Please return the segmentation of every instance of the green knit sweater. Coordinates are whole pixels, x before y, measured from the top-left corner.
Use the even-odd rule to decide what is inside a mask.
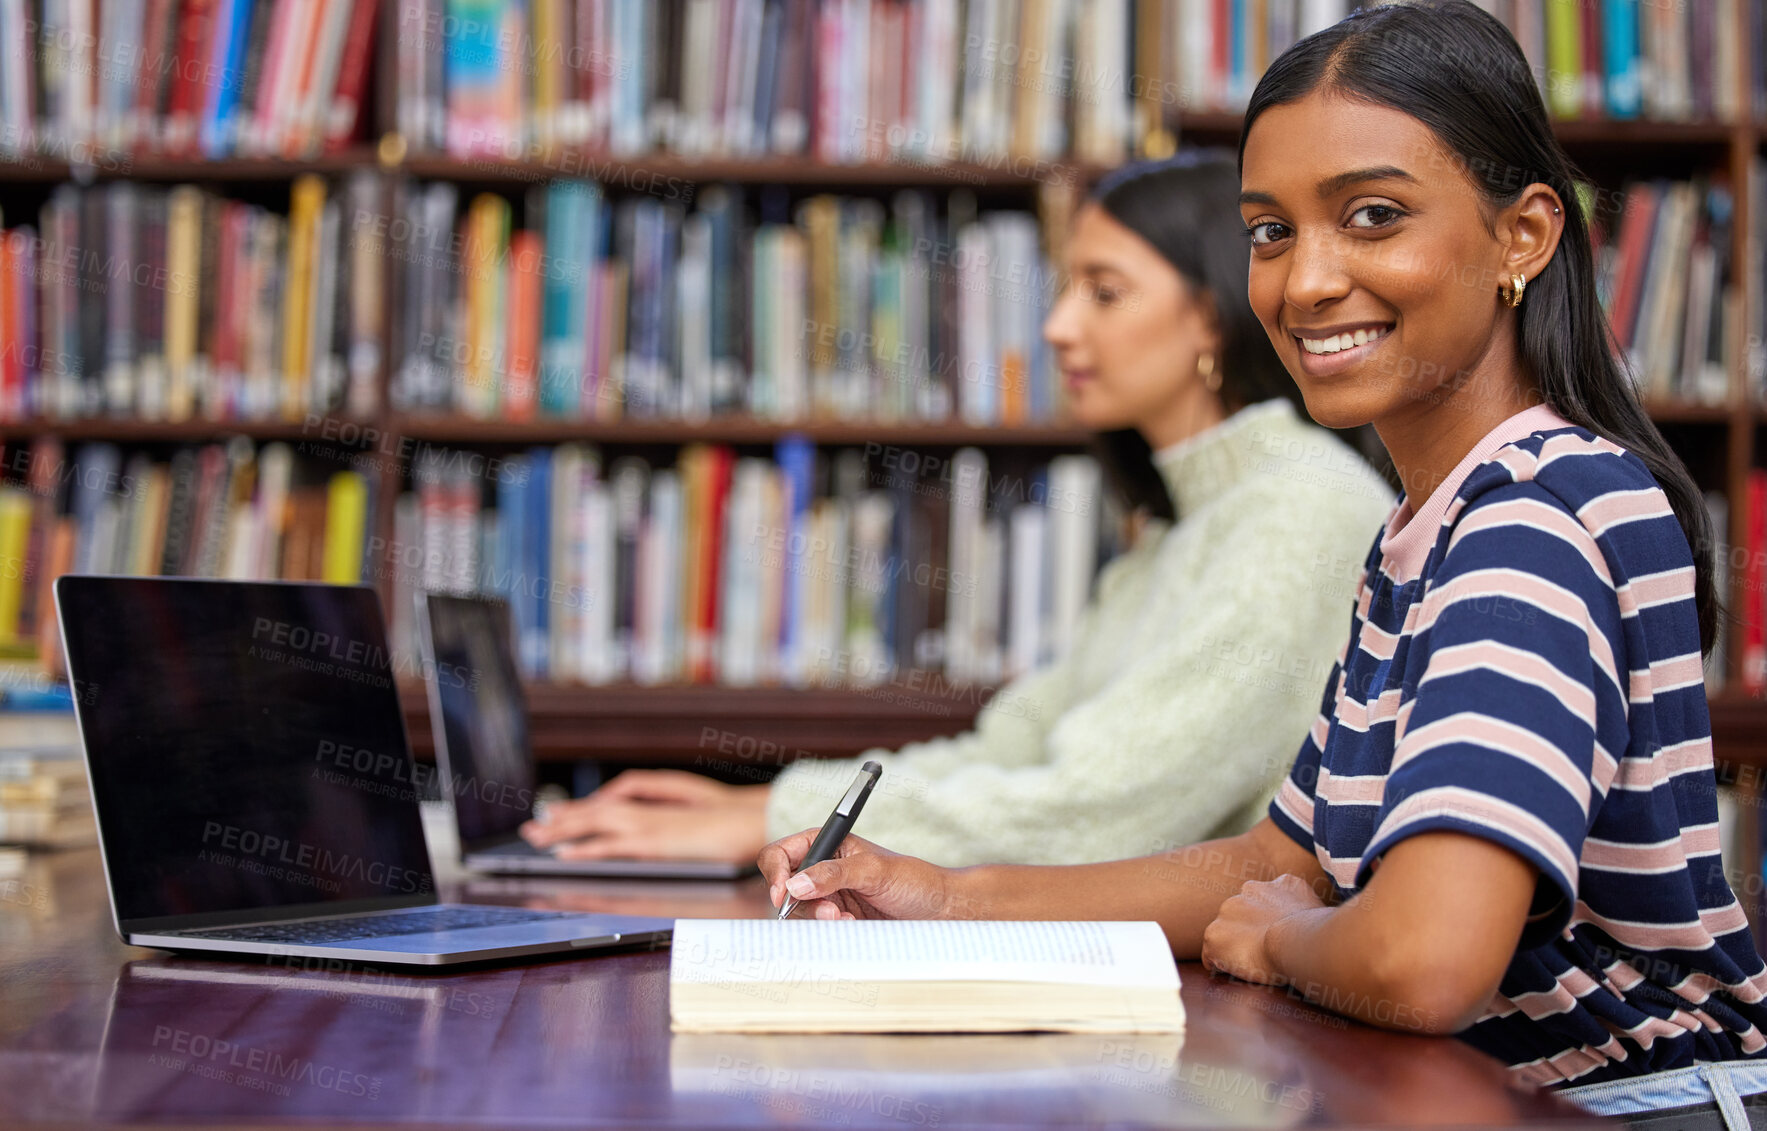
[[[1104,567],[1068,654],[1001,687],[966,733],[862,754],[883,763],[884,773],[854,831],[874,843],[948,866],[985,862],[1075,863],[1124,858],[1243,831],[1261,816],[1317,712],[1330,666],[1343,649],[1362,561],[1394,500],[1385,484],[1354,451],[1279,400],[1248,406],[1218,426],[1155,455],[1181,521],[1149,524],[1133,548]],[[852,779],[859,759],[799,760],[776,777],[766,810],[769,839],[819,825]]]

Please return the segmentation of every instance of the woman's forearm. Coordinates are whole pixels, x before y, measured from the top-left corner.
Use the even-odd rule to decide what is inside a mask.
[[[1409,979],[1389,977],[1389,965],[1378,957],[1389,952],[1369,918],[1352,903],[1341,906],[1314,909],[1285,917],[1269,929],[1266,945],[1274,968],[1270,980],[1290,987],[1292,991],[1323,1007],[1384,1028],[1427,1034],[1452,1033],[1471,1020],[1442,1013],[1448,1006],[1443,994],[1428,991]]]
[[[983,865],[953,871],[949,915],[973,919],[1118,920],[1154,920],[1160,922],[1178,958],[1193,958],[1200,954],[1202,935],[1223,902],[1249,880],[1267,880],[1286,870],[1312,877],[1305,866],[1313,857],[1283,850],[1296,847],[1266,822],[1239,836],[1199,843],[1156,855],[1102,863],[1063,866]]]
[[[1361,892],[1338,907],[1315,908],[1288,915],[1269,926],[1262,945],[1274,978],[1325,1007],[1383,1027],[1426,1033],[1454,1033],[1472,1024],[1487,1010],[1515,951],[1538,876],[1525,860],[1500,845],[1461,833],[1429,832],[1403,841],[1387,853],[1379,870]],[[1479,882],[1444,882],[1445,877],[1475,877]]]

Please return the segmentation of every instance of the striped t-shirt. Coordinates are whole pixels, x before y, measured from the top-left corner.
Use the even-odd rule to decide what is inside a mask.
[[[1662,491],[1638,457],[1538,406],[1513,416],[1485,437],[1414,515],[1402,499],[1366,562],[1345,653],[1333,668],[1320,714],[1269,812],[1277,825],[1317,857],[1346,899],[1366,884],[1379,857],[1406,836],[1445,829],[1484,837],[1523,856],[1540,876],[1526,926],[1494,999],[1461,1038],[1508,1063],[1519,1078],[1538,1084],[1591,1083],[1702,1062],[1761,1056],[1767,1047],[1767,973],[1720,860],[1714,775],[1689,546]]]

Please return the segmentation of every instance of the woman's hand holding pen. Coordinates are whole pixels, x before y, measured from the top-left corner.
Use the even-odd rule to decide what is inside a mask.
[[[785,900],[790,883],[789,894],[801,901],[801,914],[814,918],[921,919],[978,917],[961,890],[961,871],[942,868],[913,857],[892,853],[854,835],[848,835],[832,858],[796,873],[819,830],[809,828],[763,847],[757,863],[768,884],[769,898],[776,908]]]

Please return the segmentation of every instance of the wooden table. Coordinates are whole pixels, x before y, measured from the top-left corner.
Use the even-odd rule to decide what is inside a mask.
[[[1395,1035],[1321,1013],[1276,991],[1211,977],[1191,963],[1182,968],[1189,1030],[1179,1036],[670,1036],[667,1019],[667,951],[632,952],[453,973],[411,975],[349,965],[327,972],[294,960],[223,962],[177,958],[120,944],[111,927],[96,849],[33,857],[21,878],[0,880],[0,1126],[110,1124],[689,1127],[995,1127],[1103,1125],[1141,1127],[1571,1123],[1579,1115],[1552,1097],[1510,1089],[1498,1065],[1453,1040]],[[723,884],[526,880],[477,882],[448,894],[478,901],[643,914],[730,917],[760,914],[766,901],[758,881]]]

